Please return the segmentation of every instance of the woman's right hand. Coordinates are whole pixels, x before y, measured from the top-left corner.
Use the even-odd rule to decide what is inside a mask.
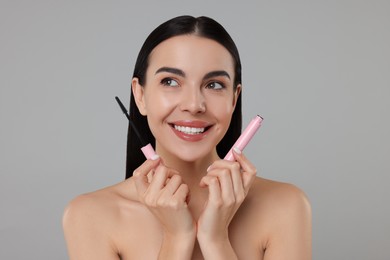
[[[139,199],[155,216],[160,222],[164,231],[164,237],[178,240],[196,236],[196,224],[188,207],[189,189],[187,185],[183,182],[181,177],[176,170],[166,167],[159,158],[158,159],[145,161],[140,167],[135,170],[133,175]]]

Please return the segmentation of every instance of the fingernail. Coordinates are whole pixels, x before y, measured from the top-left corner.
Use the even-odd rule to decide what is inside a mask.
[[[152,155],[153,156],[149,159],[153,160],[156,160],[160,158],[158,154],[156,154]]]
[[[209,171],[211,167],[211,164],[207,169],[206,171],[209,172]]]
[[[242,153],[241,150],[236,147],[233,148],[233,149],[235,153],[240,154]]]

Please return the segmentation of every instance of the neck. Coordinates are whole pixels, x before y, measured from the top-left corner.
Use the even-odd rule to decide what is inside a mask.
[[[188,185],[190,189],[199,187],[199,183],[202,177],[206,175],[207,169],[214,161],[219,159],[216,149],[205,156],[193,161],[187,161],[183,160],[172,154],[160,150],[156,146],[156,151],[161,157],[164,164],[168,167],[177,170],[183,179],[184,182]]]

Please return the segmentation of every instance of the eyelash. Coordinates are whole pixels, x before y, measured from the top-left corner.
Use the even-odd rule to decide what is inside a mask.
[[[220,91],[226,88],[225,84],[221,82],[217,81],[211,81],[213,82],[209,82],[206,86],[206,88],[211,89],[218,91]],[[219,87],[221,88],[217,88],[216,90],[215,86],[214,87],[214,88],[210,86],[212,85],[216,85],[216,84],[221,86]]]
[[[171,78],[165,78],[163,79],[162,79],[160,83],[164,86],[171,87],[176,87],[174,86],[173,86],[169,83],[171,83],[173,82],[171,81],[176,82],[177,85],[175,86],[179,86],[179,83],[175,80]]]
[[[207,89],[211,89],[217,91],[221,91],[226,88],[225,84],[219,81],[210,81],[212,82],[208,82],[205,87]],[[178,81],[172,78],[166,77],[168,78],[163,78],[160,83],[164,86],[171,87],[178,87],[179,85]],[[171,86],[172,82],[174,82],[177,84],[173,86]],[[220,87],[219,88],[215,88],[215,85],[220,85]],[[214,88],[213,86],[214,84]]]

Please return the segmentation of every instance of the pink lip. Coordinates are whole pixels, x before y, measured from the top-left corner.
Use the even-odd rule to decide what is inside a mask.
[[[205,128],[211,125],[211,124],[204,121],[194,120],[177,120],[179,121],[170,122],[171,126],[173,123],[173,125],[189,127],[200,128]]]
[[[173,125],[190,127],[199,128],[206,128],[211,126],[212,125],[208,123],[203,121],[182,120],[180,121],[176,121],[169,123],[174,133],[181,139],[186,141],[195,142],[199,141],[206,137],[209,129],[205,130],[205,132],[198,134],[187,134],[179,131],[175,129]]]

